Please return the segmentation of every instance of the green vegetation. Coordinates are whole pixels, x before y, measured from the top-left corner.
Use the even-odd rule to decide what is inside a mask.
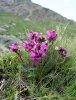
[[[47,57],[42,59],[44,60],[40,63],[36,63],[37,66],[39,66],[39,69],[36,68],[31,62],[28,52],[25,52],[23,49],[21,53],[24,61],[22,62],[18,55],[15,54],[17,53],[13,53],[3,54],[5,55],[1,56],[0,63],[0,69],[4,70],[3,71],[3,78],[8,79],[8,83],[1,92],[2,94],[1,100],[4,98],[7,100],[17,100],[18,97],[22,97],[24,98],[28,97],[32,99],[29,100],[75,100],[76,98],[76,26],[69,24],[67,25],[58,21],[54,21],[38,22],[27,21],[21,18],[10,13],[0,13],[0,25],[6,24],[10,27],[8,31],[9,32],[0,32],[0,34],[4,34],[11,35],[11,34],[15,35],[19,37],[21,35],[27,35],[30,30],[37,31],[45,35],[46,30],[52,30],[52,29],[56,31],[58,35],[56,40],[50,49],[49,55],[47,51]],[[66,48],[67,50],[67,57],[62,57],[55,53],[54,51],[54,47],[60,45]],[[16,26],[11,26],[10,22],[12,22],[16,23]],[[21,47],[20,49],[22,49]],[[24,62],[26,63],[23,63]]]
[[[4,34],[11,35],[11,34],[17,36],[21,36],[19,35],[25,34],[31,30],[37,31],[38,29],[41,33],[42,29],[42,27],[41,27],[36,23],[32,21],[28,21],[23,19],[23,18],[16,16],[13,14],[4,12],[0,12],[0,25],[8,25],[10,27],[8,31],[6,32],[0,32],[0,34]],[[17,25],[13,26],[11,25],[11,23],[15,23]]]
[[[38,31],[40,33],[45,33],[46,31],[46,30],[50,29],[48,30],[52,29],[56,31],[60,30],[58,31],[61,33],[65,31],[65,34],[68,36],[74,37],[74,36],[76,33],[76,26],[72,25],[73,24],[68,24],[68,25],[63,23],[59,21],[52,20],[46,21],[40,22],[42,21],[38,22],[40,21],[29,21],[15,15],[11,13],[4,12],[0,12],[0,26],[4,25],[8,25],[10,27],[8,31],[6,32],[0,32],[0,34],[4,34],[11,35],[11,34],[17,36],[21,36],[22,34],[25,35],[30,31],[33,30],[34,31]],[[11,24],[13,23],[17,24],[14,26]]]

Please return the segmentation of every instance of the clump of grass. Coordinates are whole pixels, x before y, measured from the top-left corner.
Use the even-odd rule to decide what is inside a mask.
[[[66,28],[65,26],[66,30],[64,30],[64,25],[65,24],[61,23],[61,26],[55,26],[59,24],[59,22],[58,21],[54,21],[55,25],[50,26],[49,22],[52,23],[54,23],[50,21],[44,22],[36,22],[35,24],[31,22],[25,21],[27,25],[23,24],[24,20],[22,20],[21,25],[23,25],[23,28],[18,31],[23,32],[24,32],[26,26],[26,34],[30,29],[31,26],[31,29],[36,30],[37,25],[38,25],[42,26],[38,28],[39,32],[44,32],[51,27],[57,31],[57,36],[58,34],[57,40],[53,43],[52,41],[50,45],[49,52],[47,49],[46,54],[48,56],[42,58],[41,62],[32,62],[30,58],[29,52],[26,51],[21,49],[20,47],[18,53],[16,52],[6,54],[2,56],[1,55],[0,64],[0,69],[3,70],[2,77],[3,75],[3,79],[9,79],[9,81],[7,85],[5,86],[1,92],[2,92],[2,98],[0,99],[13,100],[17,100],[17,99],[22,97],[26,99],[27,98],[31,99],[29,100],[35,100],[33,99],[40,100],[75,100],[76,98],[76,51],[76,45],[75,47],[76,38],[75,34],[71,34],[68,32],[74,28],[74,29],[73,33],[74,33],[75,29],[72,24],[67,27]],[[55,51],[55,46],[61,46],[66,48],[67,50],[67,56],[65,57],[58,54],[60,53],[56,52]],[[19,35],[16,27],[21,27],[20,24],[16,23],[18,25],[16,25],[15,29],[10,28],[10,35],[14,31]],[[6,14],[4,13],[5,16],[8,16],[6,12]],[[9,16],[14,16],[9,13]],[[44,25],[46,27],[43,29]],[[13,19],[12,19],[13,22],[15,20]],[[36,25],[36,27],[32,27]],[[20,18],[19,18],[20,20],[22,19]],[[1,15],[3,16],[3,14]],[[5,17],[1,17],[3,18]],[[11,19],[9,20],[11,21]],[[16,22],[16,18],[15,21]],[[69,34],[65,34],[67,33]],[[2,82],[2,79],[1,80]]]
[[[2,96],[5,98],[12,100],[13,99],[19,98],[19,94],[22,95],[24,96],[22,97],[26,97],[31,96],[29,97],[33,100],[34,98],[38,100],[67,100],[75,100],[76,96],[75,85],[76,87],[76,72],[75,68],[76,62],[75,55],[76,55],[75,51],[76,49],[74,43],[75,45],[75,38],[72,40],[72,38],[66,39],[68,38],[64,36],[63,38],[62,38],[63,33],[60,37],[62,37],[52,45],[52,48],[49,49],[49,53],[48,51],[46,52],[47,54],[46,58],[42,58],[42,61],[39,63],[37,63],[33,66],[34,63],[31,63],[31,61],[28,52],[25,52],[24,49],[21,53],[22,58],[26,64],[22,63],[20,57],[14,53],[10,53],[6,55],[4,55],[0,61],[0,68],[3,69],[4,73],[4,79],[7,75],[10,80],[10,81],[7,86],[6,86],[2,92]],[[59,54],[54,51],[54,47],[57,45],[60,45],[61,43],[61,46],[65,46],[67,48],[67,52],[68,56],[66,57],[59,56]],[[21,86],[21,83],[25,83],[24,80],[27,81],[26,84],[27,85]],[[17,83],[15,85],[15,82],[19,82]],[[26,94],[23,94],[23,90],[24,92]],[[36,67],[34,66],[38,66],[38,68]],[[71,42],[71,40],[72,41],[72,45]],[[5,91],[7,90],[8,92]]]

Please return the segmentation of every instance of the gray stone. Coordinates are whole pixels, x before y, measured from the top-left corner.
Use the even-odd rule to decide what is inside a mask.
[[[32,3],[32,1],[30,0],[0,0],[0,8],[2,12],[2,10],[6,12],[11,12],[15,14],[23,17],[27,20],[33,20],[31,21],[36,20],[42,21],[49,20],[58,20],[66,23],[70,22],[68,21],[70,20],[57,13],[47,8],[45,8],[37,4]],[[76,25],[76,22],[72,20],[71,19],[71,23],[75,25]]]
[[[2,28],[8,30],[9,28],[9,26],[7,25],[1,25],[0,28]]]
[[[1,25],[0,28],[0,32],[5,31],[7,32],[10,27],[7,25]]]
[[[5,29],[0,27],[0,32],[5,31],[9,31]]]
[[[14,43],[18,43],[20,46],[22,43],[22,41],[14,36],[13,35],[9,36],[5,35],[0,35],[0,43],[6,47],[8,47],[12,45]]]
[[[13,26],[17,25],[15,24],[17,23],[11,22],[9,23]]]

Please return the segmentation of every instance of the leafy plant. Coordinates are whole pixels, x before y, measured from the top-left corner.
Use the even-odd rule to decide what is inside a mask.
[[[76,85],[75,79],[76,73],[74,69],[71,67],[75,66],[75,58],[72,56],[71,58],[68,54],[67,50],[60,45],[61,41],[57,40],[59,41],[55,40],[58,38],[56,32],[52,30],[48,30],[46,33],[46,36],[40,36],[38,32],[34,32],[32,31],[28,34],[28,38],[27,41],[24,40],[22,45],[24,49],[24,50],[16,43],[12,44],[12,46],[9,46],[10,53],[8,55],[4,55],[0,61],[0,68],[2,68],[4,72],[5,75],[9,77],[7,78],[11,80],[3,91],[4,98],[9,98],[12,100],[15,98],[17,98],[20,96],[29,97],[29,95],[32,100],[36,99],[39,100],[68,100],[72,99],[74,100],[76,96],[75,91],[75,83]],[[25,82],[25,85],[24,86],[20,84],[24,84]],[[71,53],[71,51],[70,49],[69,53]],[[72,49],[75,50],[75,47]],[[6,94],[6,90],[8,91]],[[10,94],[11,92],[12,90],[12,94]],[[64,42],[66,43],[65,39]],[[72,53],[74,56],[75,54]],[[64,46],[63,42],[62,43]],[[14,83],[17,82],[19,83]],[[57,45],[58,43],[58,47]],[[56,94],[55,92],[56,90]],[[10,99],[6,99],[8,100]]]

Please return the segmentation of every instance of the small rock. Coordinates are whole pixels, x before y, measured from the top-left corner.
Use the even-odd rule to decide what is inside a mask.
[[[7,32],[8,30],[5,29],[0,27],[0,32],[5,31]]]
[[[1,91],[5,88],[9,81],[9,79],[5,80],[4,78],[2,81],[2,83],[0,87],[0,91]]]
[[[1,26],[0,27],[7,30],[9,29],[9,26],[7,25],[3,25]]]
[[[8,47],[12,45],[14,43],[18,43],[20,46],[22,43],[22,41],[14,36],[13,35],[9,36],[5,35],[0,35],[0,43],[6,47]]]
[[[12,22],[9,23],[13,26],[16,26],[16,23]]]

